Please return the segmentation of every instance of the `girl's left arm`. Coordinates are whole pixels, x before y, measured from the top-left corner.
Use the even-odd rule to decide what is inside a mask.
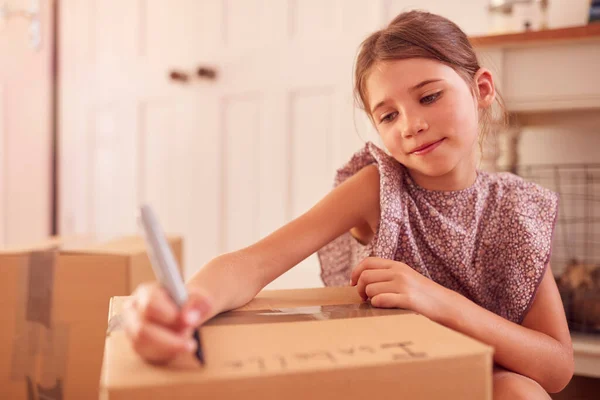
[[[439,323],[493,346],[495,351],[494,360],[503,367],[534,379],[549,393],[558,393],[570,382],[574,371],[573,348],[562,302],[551,270],[548,266],[531,307],[521,325],[509,321],[479,306],[456,292],[449,293],[449,300],[447,304],[447,313]]]
[[[353,271],[351,284],[356,284],[359,292],[363,298],[370,298],[373,306],[391,308],[396,307],[414,310],[443,325],[467,335],[493,347],[495,352],[493,361],[505,368],[534,379],[548,392],[553,393],[561,391],[571,380],[574,368],[572,344],[561,299],[551,270],[548,266],[532,305],[521,325],[510,321],[476,304],[467,298],[428,279],[404,264],[388,260],[371,258],[365,260]]]

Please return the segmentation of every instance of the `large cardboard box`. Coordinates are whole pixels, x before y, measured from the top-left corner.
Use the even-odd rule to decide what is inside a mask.
[[[216,317],[200,329],[206,361],[205,367],[200,366],[191,355],[182,356],[166,366],[157,366],[146,363],[134,352],[123,331],[118,328],[118,320],[123,298],[112,299],[110,313],[111,329],[107,336],[101,383],[101,400],[168,399],[308,399],[447,399],[492,399],[493,348],[433,322],[425,317],[407,311],[376,309],[361,301],[354,287],[262,292],[245,307]]]
[[[0,327],[0,399],[21,400],[78,400],[97,399],[102,357],[106,331],[106,319],[110,298],[117,295],[128,296],[139,283],[155,280],[143,241],[140,237],[128,237],[89,246],[56,237],[44,243],[25,248],[0,251]],[[182,257],[182,239],[173,236],[169,241],[180,264]]]

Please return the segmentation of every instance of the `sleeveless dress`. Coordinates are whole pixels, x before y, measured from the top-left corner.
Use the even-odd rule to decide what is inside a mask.
[[[376,233],[369,244],[363,245],[348,232],[329,243],[317,252],[321,265],[321,277],[326,286],[343,286],[348,284],[352,270],[357,263],[369,256],[395,260],[405,263],[423,275],[442,285],[463,295],[479,305],[509,320],[520,324],[529,310],[550,259],[551,243],[558,210],[558,197],[556,193],[509,173],[489,173],[478,170],[476,181],[471,187],[456,191],[433,191],[419,187],[411,178],[406,168],[369,141],[347,164],[336,172],[335,187],[366,166],[376,163],[380,177],[380,220]]]

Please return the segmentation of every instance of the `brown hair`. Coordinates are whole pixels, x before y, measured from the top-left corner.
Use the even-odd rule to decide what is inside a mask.
[[[356,61],[355,74],[355,98],[360,108],[364,109],[371,118],[366,90],[366,81],[373,66],[379,62],[417,57],[431,59],[444,63],[454,69],[471,88],[473,95],[475,87],[474,76],[480,67],[476,54],[465,33],[453,22],[443,17],[423,11],[410,11],[399,15],[385,28],[375,32],[363,41]],[[491,125],[494,119],[491,107],[481,112],[480,121],[481,128],[480,147],[485,136],[491,129]],[[495,94],[500,110],[499,123],[505,123],[507,118],[504,104],[499,92]]]

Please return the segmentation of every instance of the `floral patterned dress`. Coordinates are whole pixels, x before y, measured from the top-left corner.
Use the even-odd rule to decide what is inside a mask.
[[[352,268],[365,257],[374,256],[403,262],[430,279],[465,296],[477,304],[513,322],[521,323],[531,305],[550,259],[551,243],[558,210],[558,196],[554,192],[509,173],[490,173],[478,171],[476,181],[471,187],[457,191],[432,191],[419,187],[411,178],[404,166],[369,141],[363,149],[357,152],[347,164],[338,170],[335,181],[336,186],[366,166],[376,163],[380,177],[380,200],[381,214],[378,228],[371,242],[365,247],[347,232],[318,251],[323,282],[328,286],[348,285]]]

